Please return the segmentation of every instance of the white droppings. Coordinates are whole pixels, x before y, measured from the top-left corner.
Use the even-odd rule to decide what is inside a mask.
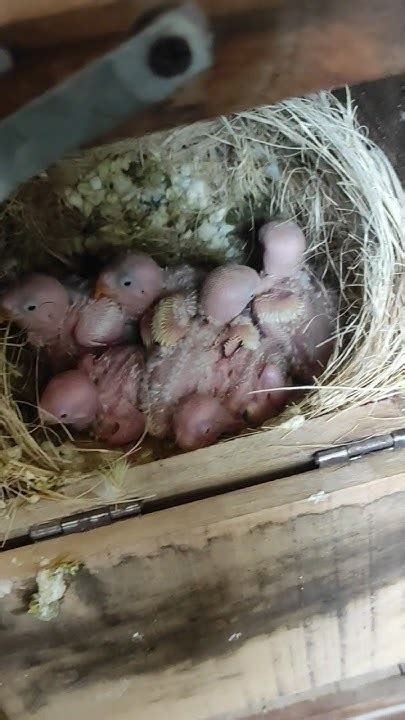
[[[0,580],[0,599],[5,597],[11,593],[13,585],[13,582],[10,580]]]
[[[308,499],[308,502],[310,502],[314,504],[318,504],[325,501],[327,499],[328,495],[324,490],[321,490],[316,493],[312,494]]]
[[[234,642],[240,640],[242,636],[242,632],[237,632],[232,634],[231,634],[229,638],[228,637],[228,642]]]
[[[138,632],[134,632],[132,635],[132,640],[141,642],[144,638],[144,636],[142,633]]]
[[[290,431],[296,430],[300,428],[304,425],[305,421],[305,416],[301,414],[298,414],[281,423],[277,428]]]

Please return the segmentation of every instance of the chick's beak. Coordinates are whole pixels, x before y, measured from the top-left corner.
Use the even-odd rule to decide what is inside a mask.
[[[97,281],[95,289],[94,296],[96,300],[100,299],[104,297],[111,297],[111,290],[108,285],[104,280],[101,279]]]

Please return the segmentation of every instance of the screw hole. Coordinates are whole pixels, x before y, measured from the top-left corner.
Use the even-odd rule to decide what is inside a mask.
[[[182,74],[190,67],[192,59],[192,55],[190,46],[187,40],[180,36],[173,35],[159,38],[151,45],[148,61],[151,69],[158,77],[167,78]]]

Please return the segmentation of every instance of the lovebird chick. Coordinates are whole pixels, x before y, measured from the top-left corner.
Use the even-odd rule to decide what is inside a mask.
[[[223,374],[224,379],[222,385],[217,382],[211,393],[195,392],[181,399],[173,411],[173,432],[177,445],[186,451],[208,446],[227,433],[234,432],[248,426],[255,426],[276,415],[284,408],[290,398],[290,383],[282,369],[282,358],[274,356],[267,361],[263,355],[253,358],[247,351],[239,350],[233,358],[220,361],[221,367],[214,368],[213,375],[218,382],[218,374]]]
[[[289,360],[290,371],[295,380],[301,383],[310,383],[324,371],[333,350],[337,315],[333,294],[324,287],[316,287],[304,271],[292,284],[275,286],[273,290],[255,299],[252,308],[252,313],[261,331],[265,336],[275,338],[284,349],[284,354]]]
[[[27,341],[33,346],[45,348],[54,367],[58,368],[71,365],[74,360],[89,348],[125,342],[129,335],[128,321],[119,306],[106,298],[97,301],[90,299],[89,292],[83,283],[62,283],[50,275],[36,273],[23,278],[16,287],[7,291],[0,300],[0,309],[5,317],[27,332]]]
[[[268,338],[262,338],[247,331],[251,344],[236,340],[241,326],[245,332],[245,319],[235,319],[235,325],[225,331],[197,316],[191,321],[188,333],[176,346],[169,348],[155,348],[148,357],[139,395],[140,406],[148,417],[148,431],[157,438],[173,437],[182,449],[193,449],[211,444],[223,433],[251,424],[255,425],[278,412],[289,398],[289,393],[281,389],[282,400],[273,390],[290,386],[284,370],[285,362],[276,342]]]
[[[263,226],[259,232],[259,240],[263,247],[263,268],[260,275],[253,269],[247,266],[234,264],[225,265],[215,269],[208,274],[203,283],[201,291],[200,306],[202,314],[210,321],[218,325],[224,325],[230,322],[246,308],[254,298],[259,296],[281,282],[285,282],[294,277],[302,267],[304,254],[306,246],[305,237],[299,227],[293,222],[286,223],[270,222]]]
[[[56,375],[49,383],[42,394],[39,405],[39,414],[46,424],[64,424],[80,431],[90,429],[96,438],[110,446],[122,446],[138,440],[144,432],[145,424],[145,417],[137,408],[138,389],[141,376],[144,370],[144,355],[141,348],[128,346],[107,349],[98,357],[89,353],[82,357],[77,368]]]
[[[195,393],[185,398],[175,407],[173,419],[173,426],[176,444],[184,450],[192,450],[206,447],[214,443],[224,434],[241,430],[244,424],[242,419],[234,416],[221,402],[218,398],[208,394]]]
[[[336,328],[337,310],[333,294],[319,281],[312,279],[304,266],[304,257],[306,242],[303,232],[294,222],[270,222],[263,226],[259,233],[259,239],[263,246],[263,271],[261,275],[263,292],[252,301],[252,315],[261,331],[264,335],[276,338],[290,362],[290,373],[299,382],[309,383],[323,372],[333,350],[333,336]]]
[[[142,379],[139,397],[140,407],[148,417],[148,432],[155,437],[162,438],[170,437],[172,433],[172,419],[174,407],[182,398],[195,392],[209,393],[212,385],[212,369],[222,355],[221,348],[216,342],[218,335],[218,329],[206,323],[202,318],[196,317],[190,324],[187,335],[175,345],[168,347],[154,346],[148,355],[145,372]]]
[[[259,241],[263,248],[263,275],[267,276],[275,282],[284,278],[292,277],[302,267],[304,260],[304,255],[306,248],[306,239],[304,233],[296,223],[292,221],[272,221],[263,225],[259,231]]]
[[[147,254],[131,252],[109,266],[101,273],[96,284],[95,298],[110,298],[119,304],[131,319],[139,319],[152,304],[162,297],[178,292],[186,292],[196,290],[200,284],[202,272],[197,269],[187,265],[163,269]]]
[[[226,325],[242,312],[256,295],[261,291],[261,282],[258,273],[253,269],[247,266],[234,264],[230,264],[216,268],[208,274],[203,283],[201,291],[200,305],[202,313],[209,321],[218,325]]]

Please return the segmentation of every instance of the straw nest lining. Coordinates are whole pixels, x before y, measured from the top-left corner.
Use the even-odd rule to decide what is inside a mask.
[[[65,267],[73,270],[78,255],[107,255],[112,245],[145,248],[162,263],[183,260],[240,261],[250,256],[250,242],[241,242],[241,233],[254,228],[258,219],[279,216],[294,218],[305,229],[309,244],[307,258],[314,273],[339,289],[339,323],[335,353],[320,381],[292,411],[307,418],[386,397],[404,389],[405,358],[403,333],[405,232],[402,188],[387,158],[357,125],[350,97],[344,107],[330,94],[326,92],[309,98],[291,100],[272,106],[138,140],[132,140],[85,153],[63,163],[51,173],[28,184],[3,209],[2,237],[3,273],[9,278],[22,269]],[[86,480],[89,488],[119,487],[126,465],[116,453],[77,447],[25,422],[24,405],[16,402],[12,391],[21,373],[9,348],[16,344],[8,328],[3,331],[0,350],[0,422],[2,426],[0,476],[4,508],[8,498],[26,497],[34,503],[42,495],[61,497],[66,492],[72,495],[77,482]],[[131,456],[134,461],[149,459],[142,447]]]

